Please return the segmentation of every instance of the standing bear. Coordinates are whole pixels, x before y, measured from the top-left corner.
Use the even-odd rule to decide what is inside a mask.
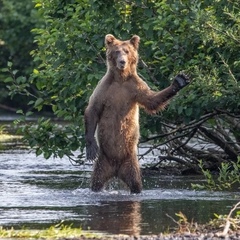
[[[114,177],[121,179],[129,188],[132,193],[140,193],[142,189],[141,173],[137,155],[137,146],[139,139],[139,106],[144,108],[149,113],[155,113],[160,110],[163,110],[170,100],[178,91],[189,83],[189,79],[187,75],[183,74],[178,74],[174,79],[172,84],[160,92],[152,91],[144,81],[137,75],[138,50],[140,38],[135,35],[129,40],[124,41],[117,39],[112,35],[108,33],[105,37],[107,64],[107,71],[105,75],[99,82],[90,99],[84,115],[85,125],[86,155],[88,160],[95,160],[94,170],[93,172],[91,186],[92,191],[101,191],[107,181]]]

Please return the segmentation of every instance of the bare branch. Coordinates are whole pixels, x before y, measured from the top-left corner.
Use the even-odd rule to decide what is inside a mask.
[[[201,125],[209,119],[218,114],[216,113],[209,113],[205,115],[204,115],[198,120],[194,120],[190,122],[190,123],[186,125],[182,125],[178,127],[174,127],[176,128],[171,127],[172,131],[168,132],[167,132],[163,134],[158,135],[147,138],[143,139],[145,140],[140,141],[140,143],[148,142],[149,141],[166,137],[170,135],[172,135],[176,133],[177,132],[181,132],[185,131],[190,130],[193,128],[195,128]],[[166,123],[165,126],[167,126]],[[181,135],[180,137],[182,137]]]
[[[226,223],[223,231],[224,232],[218,233],[219,238],[220,236],[224,236],[223,237],[227,235],[230,227],[231,225],[231,216],[233,212],[237,209],[239,209],[240,203],[239,201],[231,210],[228,215],[226,219]]]
[[[211,130],[201,126],[199,129],[202,132],[215,143],[223,149],[229,156],[232,160],[237,160],[237,158],[238,154],[221,138],[218,134]]]
[[[187,145],[187,144],[194,136],[197,131],[197,128],[193,129],[190,133],[191,134],[187,134],[189,135],[185,142],[181,144],[176,148],[174,150],[172,153],[173,153],[182,147],[186,145]]]

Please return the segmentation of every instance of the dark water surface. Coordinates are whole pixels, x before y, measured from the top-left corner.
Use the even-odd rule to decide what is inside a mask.
[[[0,153],[0,226],[13,226],[16,228],[28,227],[35,228],[41,228],[56,224],[63,221],[67,224],[72,224],[77,227],[81,226],[85,230],[99,231],[116,234],[157,234],[168,229],[168,227],[176,226],[170,218],[165,215],[167,214],[178,220],[175,214],[181,211],[188,217],[189,221],[193,219],[200,223],[204,223],[214,217],[213,213],[223,214],[227,214],[234,204],[239,200],[236,193],[197,191],[192,190],[190,186],[190,182],[200,182],[196,177],[148,176],[143,178],[145,191],[138,195],[131,195],[121,184],[115,183],[110,189],[100,193],[94,193],[89,190],[89,180],[92,168],[91,164],[83,166],[73,166],[68,159],[52,159],[46,160],[42,157],[36,157],[34,153],[31,153],[27,150],[9,150]]]

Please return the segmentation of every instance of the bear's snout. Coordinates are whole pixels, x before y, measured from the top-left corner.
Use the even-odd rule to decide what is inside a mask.
[[[126,66],[126,61],[124,60],[120,60],[119,63],[119,67],[117,68],[121,69],[124,69]]]
[[[124,56],[120,56],[119,58],[118,56],[117,63],[117,68],[121,69],[119,70],[125,69],[125,68],[127,65],[127,58]]]

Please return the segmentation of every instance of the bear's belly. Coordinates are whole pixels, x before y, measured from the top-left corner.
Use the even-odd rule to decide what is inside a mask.
[[[108,158],[115,159],[122,159],[135,153],[139,137],[139,129],[138,116],[133,116],[129,117],[121,118],[117,115],[109,117],[109,118],[102,116],[100,121],[98,124],[98,129],[97,136],[100,148]]]

